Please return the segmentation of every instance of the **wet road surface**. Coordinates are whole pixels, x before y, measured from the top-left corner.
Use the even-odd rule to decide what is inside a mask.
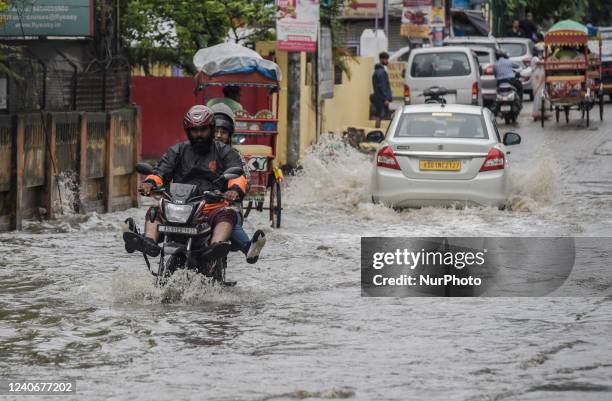
[[[529,102],[518,125],[501,129],[520,132],[524,143],[512,149],[513,191],[508,210],[470,208],[462,210],[429,208],[398,212],[369,202],[370,161],[367,156],[327,143],[304,159],[304,170],[284,188],[283,229],[267,229],[269,241],[258,264],[248,266],[241,255],[231,255],[228,277],[239,281],[233,289],[205,288],[194,277],[179,276],[166,290],[155,289],[141,257],[124,253],[120,225],[128,215],[143,223],[145,208],[105,215],[67,216],[49,223],[30,222],[22,232],[0,234],[0,377],[16,379],[76,379],[78,399],[157,400],[294,400],[298,399],[405,400],[607,400],[612,398],[612,300],[609,281],[586,282],[603,296],[570,298],[404,299],[360,297],[360,236],[612,236],[612,122],[595,122],[588,130],[574,113],[571,124],[548,122],[544,130],[527,118]],[[248,233],[268,225],[264,214],[252,213],[245,227]],[[601,261],[609,266],[609,256],[603,254]],[[607,105],[607,114],[612,121],[612,105]]]

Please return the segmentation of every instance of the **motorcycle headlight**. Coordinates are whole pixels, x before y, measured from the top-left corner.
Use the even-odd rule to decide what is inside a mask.
[[[165,203],[165,215],[166,219],[170,222],[177,223],[186,223],[188,220],[192,212],[192,205],[180,205],[169,203]]]

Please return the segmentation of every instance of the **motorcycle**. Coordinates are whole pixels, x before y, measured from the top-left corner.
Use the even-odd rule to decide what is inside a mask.
[[[519,95],[518,90],[515,86],[506,82],[499,84],[497,84],[496,97],[494,104],[494,113],[496,117],[501,115],[506,124],[515,123],[522,109],[522,99]],[[513,70],[515,74],[515,78],[520,79],[521,70],[518,65],[514,65]]]
[[[450,93],[450,91],[443,87],[433,86],[425,89],[422,95],[425,99],[424,104],[447,104],[446,100],[444,96]]]
[[[218,283],[225,286],[236,286],[236,281],[231,282],[225,281],[225,273],[227,265],[227,252],[222,256],[211,260],[204,257],[211,248],[212,229],[204,213],[204,207],[208,204],[221,203],[224,199],[224,195],[218,191],[199,191],[196,185],[171,183],[169,187],[154,187],[151,191],[152,196],[159,200],[159,208],[161,223],[156,227],[160,235],[160,257],[157,269],[153,270],[146,254],[142,252],[149,270],[155,278],[155,285],[161,287],[165,285],[173,273],[179,269],[186,269],[195,271],[204,275],[209,278],[213,284]],[[237,178],[243,173],[241,167],[233,167],[224,172],[215,182]],[[139,174],[148,175],[153,173],[153,167],[146,163],[138,163],[135,167]],[[128,230],[140,234],[133,218],[129,218],[125,221]]]

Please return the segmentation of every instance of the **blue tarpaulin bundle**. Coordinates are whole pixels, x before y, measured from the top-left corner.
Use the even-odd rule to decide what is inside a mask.
[[[194,64],[198,70],[203,72],[210,77],[215,76],[229,74],[235,74],[257,72],[261,74],[267,78],[279,81],[281,80],[281,72],[279,66],[275,63],[265,59],[255,51],[239,45],[231,43],[225,43],[198,50],[193,59]]]

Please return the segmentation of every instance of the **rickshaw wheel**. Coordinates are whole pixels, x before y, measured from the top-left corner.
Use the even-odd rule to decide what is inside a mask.
[[[603,121],[604,109],[604,96],[605,95],[601,94],[599,96],[599,107],[600,121]]]
[[[560,109],[559,107],[555,107],[555,112],[556,122],[559,123]]]
[[[253,201],[248,201],[248,203],[246,207],[246,209],[244,213],[244,219],[246,219],[250,213],[253,207]]]
[[[274,228],[280,228],[281,224],[281,214],[282,210],[281,195],[281,191],[280,184],[275,181],[270,188],[270,201],[269,206],[271,226]]]

